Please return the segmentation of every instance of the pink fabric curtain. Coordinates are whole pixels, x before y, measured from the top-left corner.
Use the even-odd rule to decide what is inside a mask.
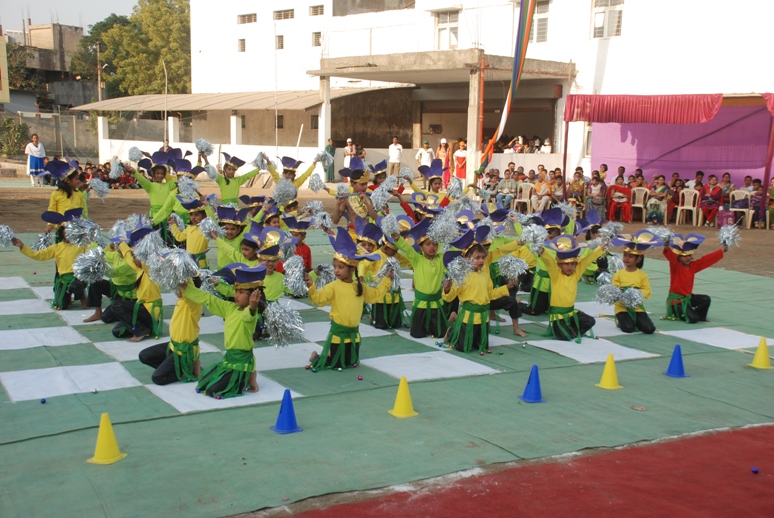
[[[764,99],[766,103],[768,109],[773,118],[774,116],[774,93],[762,93],[764,94],[760,94]]]
[[[691,95],[665,95],[647,96],[625,95],[571,95],[567,96],[564,115],[564,122],[586,121],[590,122],[607,123],[693,124],[706,122],[714,118],[721,106],[723,98],[722,94]],[[774,109],[774,101],[767,100],[770,110]]]

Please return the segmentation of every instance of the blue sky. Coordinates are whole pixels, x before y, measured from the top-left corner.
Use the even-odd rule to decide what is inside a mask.
[[[22,30],[22,18],[26,20],[28,11],[33,25],[57,22],[66,25],[82,26],[87,34],[88,26],[104,19],[112,13],[129,16],[137,0],[105,0],[101,1],[89,0],[22,0],[18,1],[10,0],[0,0],[0,22],[5,30]]]

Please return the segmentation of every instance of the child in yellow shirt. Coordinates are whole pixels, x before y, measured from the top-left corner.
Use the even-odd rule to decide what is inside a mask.
[[[613,240],[613,244],[625,247],[622,260],[625,268],[617,271],[612,278],[612,284],[619,287],[624,291],[630,288],[638,288],[642,293],[643,299],[649,299],[652,293],[648,276],[641,269],[644,262],[644,251],[651,246],[660,244],[655,236],[647,230],[643,230],[634,235],[622,234]],[[628,308],[619,300],[615,305],[615,316],[622,332],[631,333],[638,330],[645,334],[653,334],[656,328],[642,305],[635,308]]]
[[[209,244],[208,236],[202,234],[198,225],[207,217],[209,206],[198,200],[187,201],[178,195],[178,199],[183,207],[188,211],[190,222],[188,226],[183,230],[178,229],[177,225],[172,217],[167,220],[169,228],[175,238],[179,242],[185,242],[186,249],[193,257],[199,268],[209,268],[209,263],[206,255]]]

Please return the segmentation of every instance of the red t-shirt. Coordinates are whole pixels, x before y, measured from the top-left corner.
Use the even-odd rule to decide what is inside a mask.
[[[702,257],[694,260],[687,266],[680,264],[677,255],[668,247],[664,247],[663,254],[668,261],[670,266],[670,292],[683,296],[687,296],[693,293],[695,274],[713,265],[722,259],[724,255],[723,249],[717,250]]]

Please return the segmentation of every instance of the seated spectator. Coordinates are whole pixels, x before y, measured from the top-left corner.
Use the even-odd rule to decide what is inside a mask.
[[[717,176],[713,174],[708,177],[708,184],[702,186],[700,193],[700,205],[705,221],[705,226],[711,227],[715,226],[715,220],[718,210],[721,206],[722,190],[718,183]]]
[[[121,189],[138,189],[139,186],[136,180],[130,172],[124,171],[121,176],[118,180],[118,187]]]
[[[545,210],[550,208],[552,200],[552,193],[551,184],[547,179],[545,173],[541,173],[538,180],[535,184],[533,193],[531,199],[532,207],[533,211]]]
[[[649,198],[647,204],[647,221],[652,224],[666,223],[666,219],[668,210],[668,201],[671,195],[671,190],[665,183],[665,178],[662,174],[654,177],[651,188],[649,192]]]
[[[502,207],[509,208],[514,197],[518,187],[518,183],[512,178],[512,174],[510,169],[506,169],[504,172],[504,179],[500,181],[497,187],[498,194],[496,196],[496,200]]]
[[[615,179],[615,184],[610,186],[608,190],[608,198],[609,206],[608,219],[612,221],[616,221],[616,214],[620,208],[621,220],[627,223],[631,223],[631,204],[632,190],[624,184],[624,178],[619,176]]]
[[[679,205],[680,198],[680,194],[684,188],[683,180],[678,178],[673,182],[673,186],[671,188],[671,195],[667,199],[667,214],[665,223],[671,222],[673,214],[675,207]]]
[[[742,187],[740,187],[740,190],[745,190],[749,192],[753,192],[754,190],[752,177],[748,175],[749,176],[745,176],[743,182],[744,182]]]
[[[574,173],[573,180],[568,185],[567,192],[569,197],[577,202],[577,203],[582,204],[585,202],[586,184],[583,178],[583,168],[577,167]]]
[[[548,154],[552,153],[552,148],[550,139],[546,138],[545,142],[541,148],[540,151],[541,153]]]
[[[552,183],[552,200],[553,204],[559,203],[564,201],[564,184],[563,180],[561,176],[555,176],[554,180]]]
[[[685,188],[700,190],[703,184],[704,173],[701,171],[697,171],[694,180],[690,180],[685,183]]]
[[[527,181],[526,182],[534,185],[536,182],[536,173],[534,169],[530,169],[527,176],[526,180],[523,181]]]
[[[635,187],[640,187],[648,189],[649,185],[642,174],[637,175],[636,173],[635,175]]]
[[[752,184],[753,189],[752,192],[750,207],[753,211],[752,221],[756,228],[761,229],[765,228],[765,219],[761,219],[761,210],[764,199],[764,194],[761,179],[753,179]]]
[[[672,178],[669,184],[670,189],[674,190],[677,181],[683,182],[681,180],[678,172],[674,172],[672,176]]]
[[[633,189],[634,188],[637,186],[636,179],[634,175],[629,175],[626,183],[629,187]]]
[[[591,211],[597,212],[600,222],[606,221],[607,217],[606,209],[607,191],[607,185],[601,180],[599,171],[593,171],[592,174],[591,181],[587,187],[585,199],[586,211],[587,218]]]

